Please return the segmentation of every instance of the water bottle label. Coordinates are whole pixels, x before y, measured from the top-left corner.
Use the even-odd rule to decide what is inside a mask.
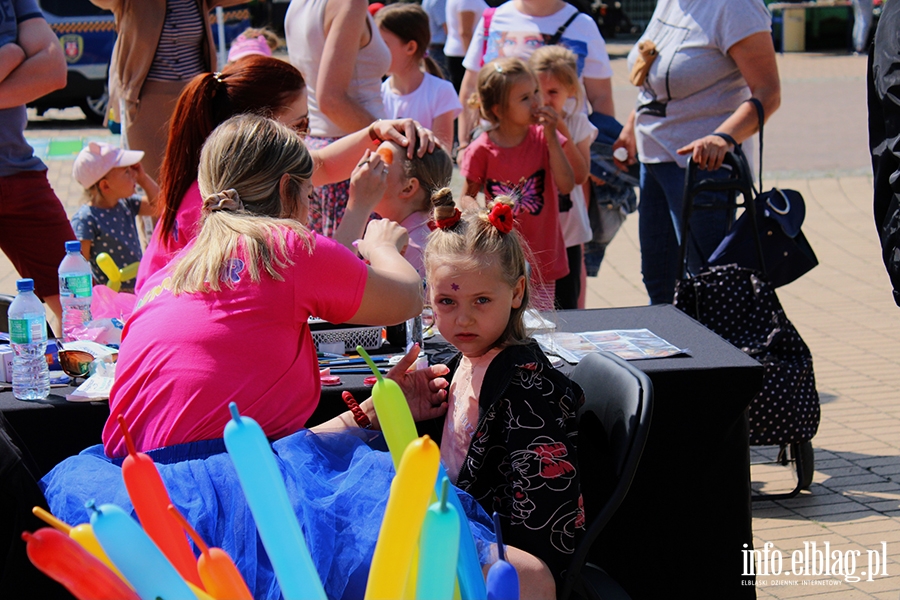
[[[60,291],[62,295],[70,295],[76,298],[90,298],[92,294],[92,276],[89,274],[80,274],[76,275],[68,275],[60,278],[62,285]]]
[[[14,319],[9,319],[10,339],[13,344],[29,344],[35,342],[40,342],[47,339],[46,326],[46,320],[41,316],[36,318]]]

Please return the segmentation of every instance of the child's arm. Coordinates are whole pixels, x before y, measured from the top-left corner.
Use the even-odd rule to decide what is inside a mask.
[[[566,137],[567,143],[563,149],[573,171],[574,178],[576,186],[586,182],[590,173],[590,149],[592,141],[590,135],[579,142],[574,139],[564,119],[559,120],[559,132]]]
[[[556,185],[559,194],[569,194],[575,186],[575,178],[573,170],[557,136],[559,116],[551,106],[543,106],[538,109],[538,122],[543,126],[545,138],[548,144],[551,174]]]
[[[89,262],[91,261],[91,254],[92,240],[85,240],[80,240],[81,246],[81,252],[85,259]]]
[[[138,184],[145,191],[146,195],[142,200],[138,214],[140,216],[148,216],[157,217],[159,212],[157,201],[159,193],[159,188],[157,184],[144,170],[141,163],[136,163],[133,167],[136,173],[136,180]]]
[[[26,56],[24,50],[18,45],[11,42],[0,47],[0,81],[4,80],[12,72],[25,60]]]

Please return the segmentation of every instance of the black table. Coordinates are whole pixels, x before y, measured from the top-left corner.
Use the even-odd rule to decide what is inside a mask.
[[[555,317],[561,331],[580,331],[647,328],[676,346],[689,349],[691,355],[633,362],[650,376],[654,386],[655,404],[648,442],[628,497],[600,537],[595,558],[635,599],[672,597],[683,587],[691,597],[730,598],[755,597],[753,586],[742,586],[743,544],[752,545],[747,407],[762,384],[762,366],[674,307],[666,305],[627,308],[558,312]],[[0,409],[29,449],[43,472],[64,458],[98,442],[108,411],[107,403],[67,403],[63,397],[72,388],[56,391],[44,402],[20,402],[9,392],[0,393]],[[363,375],[342,375],[343,386],[323,388],[321,401],[309,424],[319,423],[346,410],[339,393],[349,388],[360,401],[368,395]]]

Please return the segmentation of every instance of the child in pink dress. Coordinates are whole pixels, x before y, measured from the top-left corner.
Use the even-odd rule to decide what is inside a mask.
[[[482,190],[488,203],[498,196],[507,195],[515,199],[513,211],[517,229],[532,251],[531,278],[533,306],[541,310],[553,308],[555,281],[567,275],[569,269],[565,246],[559,220],[558,193],[567,194],[574,188],[574,175],[563,149],[566,139],[557,131],[558,115],[551,106],[543,106],[537,80],[527,65],[518,58],[500,58],[484,66],[478,77],[478,102],[482,118],[490,122],[491,127],[467,147],[461,166],[461,173],[466,180],[466,194],[473,197]]]

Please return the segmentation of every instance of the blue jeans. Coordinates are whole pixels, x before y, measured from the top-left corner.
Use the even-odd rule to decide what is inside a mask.
[[[681,240],[681,219],[686,169],[679,167],[674,161],[654,164],[641,164],[640,178],[639,231],[643,280],[652,304],[671,303],[673,299],[676,279],[681,276],[681,267],[678,263],[679,247]],[[724,237],[730,220],[730,211],[725,210],[728,200],[727,192],[707,192],[696,197],[693,204],[712,204],[721,205],[722,210],[694,210],[691,220],[691,236],[694,241],[688,241],[688,270],[695,273],[702,269],[706,261]],[[712,173],[701,171],[701,178],[726,178],[729,172],[721,169]]]

